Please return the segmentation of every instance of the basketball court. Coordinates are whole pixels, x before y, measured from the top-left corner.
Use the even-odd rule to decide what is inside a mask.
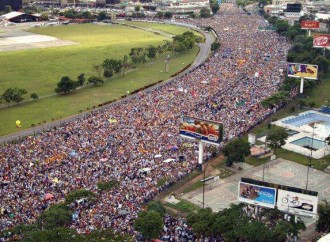
[[[263,181],[263,165],[256,167],[252,167],[237,174],[206,186],[205,193],[205,206],[212,208],[213,211],[218,211],[229,207],[231,203],[238,203],[238,183],[242,177],[250,178]],[[286,160],[280,158],[265,164],[264,181],[284,185],[305,189],[306,188],[307,172],[308,167]],[[330,202],[330,174],[311,168],[310,167],[309,174],[308,190],[317,191],[318,195],[319,201],[326,199]],[[185,199],[202,207],[203,196],[202,195],[202,188],[181,196]],[[307,219],[305,222],[309,224],[315,221],[315,219]]]

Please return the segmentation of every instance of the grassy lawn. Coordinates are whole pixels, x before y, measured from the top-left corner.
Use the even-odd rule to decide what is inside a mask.
[[[281,158],[293,161],[306,166],[309,164],[309,158],[300,154],[286,150],[281,148],[277,150],[277,157],[281,157]],[[326,167],[330,165],[330,155],[327,156],[317,160],[316,159],[312,159],[311,162],[311,166],[316,169],[320,170],[324,170]]]
[[[198,206],[186,200],[181,200],[179,203],[175,204],[169,203],[165,203],[165,206],[172,208],[180,212],[185,213],[189,213],[201,209]]]
[[[187,31],[187,28],[173,25],[157,23],[142,22],[128,21],[124,21],[122,22],[130,25],[134,25],[138,27],[149,28],[150,28],[154,30],[159,30],[163,32],[175,35],[178,35],[183,33]],[[196,35],[202,37],[204,40],[204,36],[198,32],[194,30],[188,30],[191,31]]]
[[[9,87],[25,88],[28,92],[24,100],[29,100],[29,95],[34,92],[40,96],[53,95],[56,84],[62,76],[67,75],[74,79],[82,72],[87,78],[92,75],[97,75],[92,69],[92,64],[101,64],[104,59],[109,58],[120,59],[134,47],[145,47],[151,44],[156,45],[162,44],[166,38],[143,30],[135,29],[120,25],[104,25],[83,24],[79,25],[57,26],[29,30],[37,34],[49,35],[63,39],[77,42],[77,44],[69,46],[9,52],[0,52],[1,74],[0,87],[1,93]],[[156,61],[148,63],[129,72],[123,77],[119,75],[105,81],[105,84],[99,87],[87,87],[66,96],[52,96],[14,106],[7,107],[4,103],[0,109],[0,135],[16,132],[15,122],[18,118],[22,123],[22,129],[30,128],[32,123],[36,125],[70,116],[107,101],[119,98],[128,91],[132,91],[160,80],[166,80],[173,74],[181,70],[186,66],[193,62],[198,51],[196,46],[191,52],[183,54],[171,56],[168,73],[164,72],[164,57],[159,57]],[[188,29],[178,27],[181,33]],[[176,26],[171,26],[171,30],[175,31]]]
[[[125,54],[128,54],[132,47],[145,47],[151,44],[156,45],[162,44],[166,38],[160,35],[156,35],[152,33],[119,25],[110,25],[76,24],[78,25],[59,26],[31,29],[30,31],[37,34],[50,35],[61,39],[70,40],[76,42],[77,44],[69,46],[27,50],[21,51],[0,52],[0,71],[1,75],[0,86],[0,90],[5,90],[11,87],[16,87],[25,88],[30,93],[36,92],[40,96],[48,95],[53,93],[57,83],[62,76],[69,76],[74,79],[81,73],[85,73],[86,77],[97,74],[91,70],[94,64],[100,64],[107,58],[122,59]]]

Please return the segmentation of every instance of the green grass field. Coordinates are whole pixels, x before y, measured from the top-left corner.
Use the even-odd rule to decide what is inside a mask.
[[[182,27],[173,25],[157,23],[140,22],[130,21],[123,21],[123,23],[136,26],[139,27],[146,28],[150,28],[154,30],[158,30],[163,32],[171,34],[176,35],[182,34],[183,32],[187,31],[187,28]],[[188,30],[190,31],[194,33],[194,34],[203,38],[205,37],[200,33],[196,31],[192,30]]]
[[[39,96],[53,94],[57,83],[63,75],[67,75],[74,78],[82,72],[88,76],[97,74],[92,72],[91,67],[94,63],[100,63],[106,58],[120,58],[133,47],[143,47],[152,44],[162,44],[164,37],[146,31],[134,29],[119,25],[87,25],[73,25],[33,29],[34,33],[50,35],[60,38],[75,41],[81,43],[72,46],[42,49],[35,49],[27,51],[4,52],[0,53],[1,72],[0,91],[12,87],[26,88],[29,93],[36,92]],[[105,84],[99,87],[87,87],[66,96],[52,96],[14,106],[0,108],[0,136],[18,131],[14,122],[19,119],[22,123],[22,129],[30,128],[32,124],[40,124],[73,115],[104,102],[114,99],[118,99],[128,91],[132,91],[149,84],[168,79],[171,75],[179,71],[192,62],[199,50],[196,46],[191,52],[171,57],[169,73],[164,73],[164,59],[158,59],[154,62],[139,67],[127,73],[124,77],[120,75],[105,81]],[[30,98],[28,93],[26,100]],[[187,31],[183,28],[182,32]]]
[[[87,76],[96,75],[92,70],[93,64],[100,64],[107,58],[120,59],[129,52],[132,47],[145,47],[150,44],[157,45],[161,44],[166,38],[149,32],[118,25],[103,25],[84,24],[80,25],[57,26],[34,29],[30,31],[38,34],[49,35],[62,39],[75,41],[77,44],[69,46],[9,52],[0,52],[1,73],[0,90],[5,90],[10,87],[19,87],[24,88],[30,93],[35,92],[40,96],[47,95],[53,93],[57,83],[61,77],[66,75],[75,78],[81,73],[85,73]]]

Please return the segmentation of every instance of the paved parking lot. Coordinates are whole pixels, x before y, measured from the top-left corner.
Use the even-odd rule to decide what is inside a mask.
[[[207,186],[205,190],[205,206],[211,207],[213,211],[218,211],[228,207],[232,203],[238,203],[237,197],[238,195],[238,183],[241,177],[246,177],[258,180],[262,180],[263,176],[263,165],[257,167],[253,167],[240,173],[219,181]],[[265,167],[265,181],[285,185],[306,189],[307,171],[307,167],[288,160],[278,159],[268,163]],[[325,199],[330,200],[330,174],[311,168],[309,174],[308,190],[317,191],[318,193],[319,201]],[[202,189],[199,189],[182,196],[183,198],[188,200],[193,203],[202,206]],[[308,219],[305,222],[310,223],[316,220]]]

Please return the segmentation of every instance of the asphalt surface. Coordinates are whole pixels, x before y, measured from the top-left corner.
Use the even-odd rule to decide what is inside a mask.
[[[93,111],[101,110],[106,109],[112,105],[116,103],[120,102],[125,99],[125,100],[129,99],[133,97],[138,94],[134,94],[110,104],[103,106],[99,108],[93,109],[90,111],[79,114],[72,116],[59,120],[52,122],[47,123],[43,125],[23,130],[22,131],[3,136],[0,137],[0,144],[8,143],[9,142],[22,139],[27,136],[31,135],[35,135],[43,131],[43,130],[47,130],[51,129],[55,127],[60,127],[69,122],[75,120],[82,118],[86,115],[88,115]],[[184,75],[192,71],[205,62],[209,58],[211,51],[210,52],[211,46],[215,39],[215,36],[210,32],[205,32],[198,28],[192,28],[190,25],[189,27],[204,34],[205,38],[205,42],[199,44],[200,50],[194,61],[190,67],[176,76],[171,78],[148,89],[143,90],[144,93],[150,90],[158,87],[170,81],[174,81]],[[176,24],[175,23],[170,24]]]

